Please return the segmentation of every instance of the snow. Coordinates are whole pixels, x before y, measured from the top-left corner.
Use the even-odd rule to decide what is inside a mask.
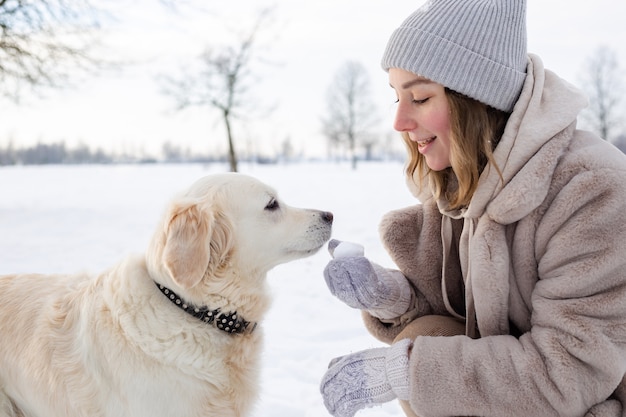
[[[143,252],[169,199],[186,188],[199,177],[227,170],[224,165],[148,165],[0,167],[0,274],[23,272],[59,273],[97,272],[115,264],[128,254]],[[253,417],[328,416],[319,391],[319,383],[331,359],[348,353],[383,345],[365,331],[359,312],[346,306],[332,296],[325,285],[322,272],[331,255],[324,249],[311,257],[278,266],[269,273],[268,281],[273,294],[273,306],[262,324],[265,334],[261,393]],[[367,248],[367,257],[382,265],[393,266],[379,241],[377,227],[382,215],[391,210],[417,203],[405,187],[402,164],[398,162],[360,163],[356,171],[347,163],[312,163],[269,165],[240,164],[240,172],[255,176],[276,188],[288,205],[328,210],[334,213],[333,238],[355,242]],[[404,416],[396,401],[357,413],[358,417]]]
[[[359,257],[364,256],[364,246],[357,243],[345,241],[341,241],[335,248],[332,254],[334,258]]]

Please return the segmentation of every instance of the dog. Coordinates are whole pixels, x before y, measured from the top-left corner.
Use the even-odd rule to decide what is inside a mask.
[[[276,265],[312,255],[330,238],[334,215],[326,211],[290,207],[280,200],[273,188],[250,176],[233,172],[202,177],[182,195],[174,198],[142,256],[131,256],[99,275],[7,275],[0,278],[0,417],[23,417],[143,417],[239,417],[248,416],[258,395],[263,316],[269,308],[270,297],[265,278],[268,271]]]

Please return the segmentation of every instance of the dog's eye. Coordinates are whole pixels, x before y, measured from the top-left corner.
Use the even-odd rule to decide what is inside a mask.
[[[273,198],[272,198],[266,206],[265,209],[271,211],[277,210],[279,208],[279,204],[277,200]]]

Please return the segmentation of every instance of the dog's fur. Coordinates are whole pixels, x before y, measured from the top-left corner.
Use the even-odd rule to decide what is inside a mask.
[[[331,233],[332,213],[290,207],[279,200],[274,190],[256,179],[240,174],[220,174],[202,178],[171,204],[153,238],[144,257],[131,257],[98,276],[71,276],[15,275],[0,277],[0,417],[15,416],[66,417],[70,416],[231,417],[248,415],[257,395],[262,328],[241,334],[229,334],[188,314],[168,300],[158,289],[155,282],[170,288],[190,304],[235,312],[249,322],[260,322],[269,305],[269,295],[265,287],[265,274],[275,265],[313,254],[328,240]]]

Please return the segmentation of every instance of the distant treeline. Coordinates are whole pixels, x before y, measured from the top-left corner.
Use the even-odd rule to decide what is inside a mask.
[[[71,149],[63,143],[48,144],[40,143],[30,147],[20,148],[15,148],[12,144],[0,149],[0,165],[28,165],[51,164],[70,164],[93,163],[109,163],[113,162],[113,157],[101,150],[93,151],[83,144]]]
[[[28,147],[17,148],[11,141],[8,145],[0,146],[0,166],[15,165],[75,164],[105,164],[128,163],[227,163],[226,156],[210,156],[194,154],[188,150],[184,151],[170,143],[164,144],[161,157],[157,158],[152,156],[142,156],[125,153],[109,153],[99,148],[94,150],[83,144],[73,147],[69,147],[63,142],[49,144],[41,143]],[[303,160],[302,156],[289,158],[283,155],[272,157],[250,155],[239,159],[243,162],[251,162],[263,164],[271,164],[283,161],[292,161]],[[626,154],[626,135],[621,135],[612,142],[618,148]],[[403,155],[387,155],[384,159],[395,159],[402,160]],[[368,157],[363,160],[380,160],[380,157]],[[330,159],[342,159],[339,157]]]
[[[75,164],[107,164],[162,163],[228,163],[227,155],[206,155],[195,152],[171,142],[164,142],[159,156],[147,155],[143,151],[140,155],[125,152],[121,153],[108,152],[99,148],[94,150],[83,144],[72,147],[63,142],[53,143],[40,143],[30,146],[17,148],[11,140],[8,145],[0,146],[0,166],[15,165]],[[290,155],[287,151],[272,156],[247,153],[238,157],[239,162],[249,162],[257,164],[272,164],[284,162],[295,162],[307,160],[303,155]],[[403,155],[386,154],[385,156],[367,155],[361,160],[368,160],[397,159],[402,160]],[[347,160],[345,155],[329,156],[331,160]]]
[[[0,149],[0,166],[11,165],[33,165],[56,164],[96,164],[129,163],[177,162],[219,162],[225,159],[186,154],[177,151],[171,146],[164,146],[164,158],[159,160],[153,157],[141,156],[129,154],[110,153],[100,149],[93,150],[83,144],[73,147],[69,147],[63,142],[50,144],[41,143],[28,147],[16,148],[12,142]]]

